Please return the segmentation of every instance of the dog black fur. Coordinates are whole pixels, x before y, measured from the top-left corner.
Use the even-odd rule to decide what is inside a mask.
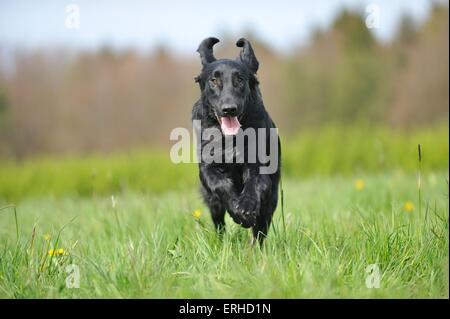
[[[265,128],[266,149],[270,153],[269,130],[276,127],[266,110],[263,103],[256,74],[259,64],[249,41],[243,38],[237,41],[236,45],[242,48],[237,60],[225,59],[216,59],[213,54],[213,45],[220,41],[216,38],[208,38],[203,40],[198,49],[203,67],[200,75],[195,78],[201,88],[201,98],[193,105],[192,120],[201,120],[201,126],[196,132],[199,137],[205,129],[212,128],[221,129],[219,119],[225,116],[234,116],[238,118],[242,131],[250,127],[255,129],[257,134],[263,134],[258,132],[257,128]],[[281,149],[279,139],[276,135],[278,153],[276,171],[272,174],[260,174],[259,167],[268,165],[257,158],[256,163],[210,163],[200,160],[199,169],[202,196],[211,213],[212,219],[217,230],[221,232],[225,226],[224,215],[227,210],[234,221],[246,228],[252,227],[254,238],[262,242],[268,231],[278,200],[278,186],[280,179]],[[202,141],[200,147],[203,148],[210,141]],[[248,149],[248,140],[246,140],[244,151]]]

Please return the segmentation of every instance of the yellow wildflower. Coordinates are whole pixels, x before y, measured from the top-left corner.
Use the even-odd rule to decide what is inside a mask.
[[[51,237],[50,234],[46,234],[43,236],[45,241],[49,241]]]
[[[363,189],[365,186],[365,182],[361,179],[357,179],[355,182],[355,189],[359,191]]]
[[[414,209],[414,204],[410,201],[406,201],[408,202],[405,202],[403,206],[403,210],[406,212],[412,212]]]
[[[196,209],[192,214],[193,217],[197,219],[198,219],[200,218],[202,213],[201,212],[199,209]]]
[[[51,249],[48,251],[48,255],[51,256],[57,256],[68,255],[68,254],[64,249],[60,248],[58,249]]]

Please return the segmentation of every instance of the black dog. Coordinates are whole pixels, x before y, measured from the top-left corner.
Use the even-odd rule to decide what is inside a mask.
[[[276,168],[273,172],[262,174],[260,169],[269,165],[259,158],[252,162],[248,160],[247,156],[251,147],[257,150],[261,149],[260,143],[247,137],[242,151],[245,160],[241,162],[225,163],[221,155],[222,163],[206,161],[201,157],[199,165],[199,174],[201,182],[201,192],[205,202],[210,210],[216,229],[222,231],[225,225],[224,219],[225,211],[229,213],[234,221],[246,228],[252,227],[254,238],[262,242],[268,231],[278,200],[278,186],[280,178],[280,166],[281,150],[278,136],[275,132],[275,150],[271,133],[276,127],[264,107],[256,76],[259,64],[249,41],[243,38],[237,41],[236,45],[242,49],[237,60],[223,59],[218,60],[214,57],[212,48],[219,40],[215,38],[206,38],[200,45],[198,49],[203,67],[200,75],[195,78],[201,88],[201,97],[194,105],[191,119],[201,121],[201,126],[196,128],[197,136],[202,136],[205,130],[212,129],[220,130],[220,135],[224,138],[232,138],[236,143],[236,138],[249,128],[255,129],[257,138],[266,144],[265,149],[266,153],[276,152]],[[200,143],[200,153],[212,141],[207,139]],[[233,160],[240,151],[232,146]]]

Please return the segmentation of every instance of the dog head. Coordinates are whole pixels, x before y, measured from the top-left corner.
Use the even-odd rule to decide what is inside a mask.
[[[242,48],[239,56],[235,60],[227,59],[215,59],[213,52],[213,45],[220,41],[216,38],[211,37],[202,41],[197,51],[200,55],[202,66],[203,66],[201,74],[194,79],[200,84],[203,100],[211,113],[217,121],[225,135],[236,135],[246,111],[247,102],[252,96],[258,83],[256,76],[259,64],[249,41],[243,38],[239,39],[236,44],[238,47]]]

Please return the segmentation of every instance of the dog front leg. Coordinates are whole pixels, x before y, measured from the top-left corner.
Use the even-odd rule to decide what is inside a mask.
[[[224,174],[217,168],[211,165],[202,165],[200,168],[200,177],[203,184],[210,192],[218,195],[222,200],[223,204],[235,222],[246,228],[249,228],[254,226],[256,222],[256,215],[252,213],[250,209],[242,209],[244,204],[244,197],[239,202],[240,195],[231,179]],[[250,204],[251,199],[249,199]]]
[[[233,183],[231,179],[224,174],[216,167],[212,165],[200,165],[200,178],[202,183],[207,190],[212,193],[218,195],[218,197],[222,199],[224,205],[227,210],[232,207],[235,200],[238,196],[238,194]]]
[[[257,166],[246,167],[244,171],[244,186],[242,192],[240,193],[235,206],[237,213],[245,217],[250,222],[251,226],[255,226],[257,220],[260,214],[262,200],[266,195],[270,188],[271,180],[269,176],[265,174],[260,174]]]

